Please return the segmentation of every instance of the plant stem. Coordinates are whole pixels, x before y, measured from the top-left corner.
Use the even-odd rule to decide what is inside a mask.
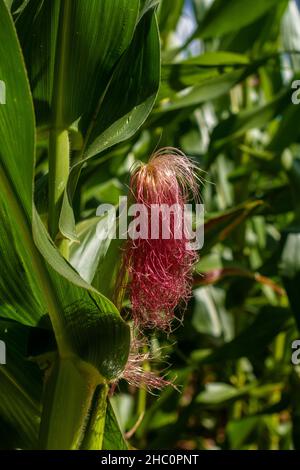
[[[49,211],[48,226],[50,235],[54,241],[59,231],[59,220],[64,192],[67,184],[69,172],[69,142],[68,131],[65,130],[61,131],[54,129],[50,131],[49,146]]]
[[[147,389],[142,386],[138,391],[138,400],[137,413],[138,417],[139,417],[145,413],[147,402]]]
[[[282,332],[275,338],[274,351],[274,357],[276,365],[276,368],[282,364],[284,360],[284,356],[286,340],[286,332]],[[280,424],[280,414],[274,414],[271,419],[273,424],[271,433],[271,450],[280,450],[280,437],[278,431]],[[270,407],[274,404],[279,403],[282,397],[282,393],[280,389],[273,392],[270,398]]]
[[[103,444],[104,430],[106,417],[107,403],[108,386],[106,384],[102,384],[97,387],[93,400],[93,403],[91,407],[90,414],[89,422],[86,428],[84,437],[83,441],[81,445],[81,450],[101,450]]]
[[[69,244],[69,240],[68,240],[65,238],[58,240],[58,248],[62,256],[67,260],[69,260],[69,248],[70,248]]]
[[[141,386],[138,391],[138,398],[137,411],[138,417],[145,414],[146,410],[147,402],[147,389],[145,385],[141,384]],[[145,371],[149,371],[151,370],[150,366],[149,361],[145,360],[143,364],[143,370]],[[143,352],[147,355],[148,349],[148,348],[145,344]]]
[[[59,220],[61,209],[63,195],[68,181],[70,167],[69,156],[70,152],[68,131],[64,113],[66,74],[68,65],[67,61],[69,49],[69,30],[71,15],[71,0],[65,0],[61,2],[56,54],[53,93],[51,106],[52,110],[52,123],[49,140],[49,207],[48,226],[51,237],[55,239],[59,231]]]
[[[89,411],[94,393],[97,383],[97,377],[93,373],[89,373],[77,359],[59,359],[53,364],[46,383],[43,401],[43,410],[39,438],[40,448],[47,450],[76,450],[79,448],[83,438]]]

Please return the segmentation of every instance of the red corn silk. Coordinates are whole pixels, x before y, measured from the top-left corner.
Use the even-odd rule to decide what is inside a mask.
[[[120,379],[126,380],[129,385],[139,388],[145,388],[150,393],[156,390],[160,390],[168,386],[176,388],[173,382],[168,380],[163,376],[159,375],[159,372],[151,370],[151,366],[154,360],[154,359],[149,350],[149,346],[144,338],[140,339],[133,334],[131,338],[130,353],[125,367],[120,377],[111,386],[110,394],[113,394]],[[144,367],[146,363],[148,367]]]
[[[154,390],[160,390],[173,383],[160,376],[155,372],[151,370],[145,370],[142,365],[147,361],[149,361],[149,354],[147,353],[144,354],[136,351],[137,352],[131,352],[129,355],[128,361],[121,377],[126,380],[129,384],[138,388],[146,388],[150,392]]]
[[[147,238],[128,239],[124,249],[121,276],[124,280],[126,272],[129,278],[129,291],[132,308],[132,313],[135,326],[142,328],[158,328],[164,330],[170,330],[175,308],[178,304],[185,305],[191,294],[192,278],[192,268],[197,258],[196,252],[189,247],[189,239],[184,220],[184,206],[189,200],[191,194],[196,199],[198,195],[198,185],[195,173],[196,167],[184,154],[174,149],[166,148],[157,152],[152,156],[147,164],[142,164],[133,171],[130,183],[130,189],[135,203],[144,205],[147,216]],[[172,209],[168,211],[160,210],[154,221],[153,207]],[[151,237],[153,230],[157,232],[155,238]]]

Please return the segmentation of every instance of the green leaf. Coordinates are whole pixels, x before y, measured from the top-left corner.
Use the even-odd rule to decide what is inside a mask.
[[[208,52],[201,55],[190,58],[180,62],[172,63],[164,63],[162,67],[162,72],[161,83],[158,100],[159,101],[172,98],[176,98],[175,94],[189,87],[195,87],[191,91],[196,98],[197,93],[200,98],[200,91],[206,87],[208,94],[207,100],[211,95],[213,88],[208,87],[209,81],[214,78],[217,87],[218,83],[224,82],[224,87],[227,80],[231,77],[227,75],[231,68],[237,68],[240,70],[244,70],[249,61],[248,57],[244,55],[220,51]],[[220,69],[226,67],[226,73]]]
[[[139,0],[92,0],[85,2],[78,0],[71,0],[68,16],[64,18],[64,26],[59,25],[59,16],[63,3],[59,0],[31,0],[19,17],[17,23],[19,35],[23,49],[34,97],[37,103],[38,117],[44,112],[49,113],[55,81],[55,58],[59,45],[57,41],[59,27],[65,27],[65,53],[60,64],[61,71],[64,75],[63,106],[63,121],[66,128],[80,118],[86,123],[91,119],[94,111],[94,103],[98,102],[110,79],[112,72],[118,61],[130,43],[136,24],[139,6]]]
[[[34,116],[29,86],[27,82],[26,76],[20,49],[10,15],[3,1],[1,0],[0,5],[0,76],[6,87],[6,104],[0,106],[0,139],[1,143],[0,158],[1,171],[4,171],[25,211],[27,216],[31,216],[33,175],[34,135]]]
[[[121,255],[121,248],[123,241],[118,239],[110,239],[106,233],[107,221],[108,215],[105,215],[103,218],[97,217],[81,222],[76,228],[80,243],[72,243],[70,247],[70,262],[80,275],[84,279],[95,287],[97,290],[110,299],[112,299]],[[112,225],[112,236],[114,229]]]
[[[50,450],[75,450],[79,448],[81,441],[96,384],[93,380],[92,376],[87,374],[85,370],[81,368],[77,360],[71,357],[71,358],[56,359],[49,372],[43,398],[43,410],[39,438],[39,442],[41,449]],[[63,426],[62,423],[62,415],[63,417]]]
[[[248,65],[250,61],[247,55],[231,52],[218,50],[218,51],[205,52],[205,53],[198,56],[191,57],[183,62],[183,64],[191,64],[204,67],[217,67],[222,66],[231,67],[244,65]]]
[[[4,2],[7,6],[7,7],[10,11],[13,1],[15,0],[4,0]]]
[[[93,402],[90,410],[90,414],[89,421],[86,428],[83,441],[81,445],[81,449],[88,450],[103,450],[103,442],[105,431],[105,427],[108,414],[107,405],[107,390],[105,386],[101,385],[96,390],[93,398]]]
[[[220,316],[220,311],[221,307],[220,296],[222,299],[222,293],[210,288],[201,288],[194,290],[193,294],[195,301],[195,305],[193,313],[192,321],[192,325],[195,330],[200,333],[210,335],[214,337],[220,337],[222,333],[222,324]]]
[[[300,232],[298,227],[292,228],[286,230],[283,236],[283,248],[279,268],[292,310],[296,320],[298,328],[300,328],[300,309],[299,311],[300,299],[299,287],[300,279]]]
[[[279,114],[290,103],[290,90],[288,89],[278,93],[280,94],[264,105],[256,107],[252,109],[246,109],[235,115],[232,115],[218,124],[213,131],[210,145],[212,150],[216,150],[220,151],[220,148],[232,140],[242,135],[247,131],[254,128],[260,128],[267,124]]]
[[[258,272],[254,272],[246,269],[236,264],[230,265],[230,263],[226,263],[226,267],[218,267],[204,272],[201,269],[201,261],[197,267],[198,273],[199,271],[199,276],[194,276],[194,286],[204,286],[217,283],[229,277],[235,277],[242,278],[251,279],[255,282],[268,286],[280,295],[284,295],[285,294],[284,290],[271,279],[265,276],[260,275]]]
[[[299,129],[297,125],[300,115],[300,106],[290,103],[281,118],[280,123],[277,130],[268,146],[268,149],[277,153],[281,153],[284,149],[288,147],[293,143],[298,141],[299,137]]]
[[[112,406],[108,400],[107,406],[106,419],[105,424],[103,445],[102,450],[129,450],[119,425]]]
[[[160,49],[157,23],[154,12],[150,9],[141,19],[136,29],[132,42],[117,67],[103,98],[96,117],[93,130],[88,140],[85,159],[95,156],[104,150],[132,136],[144,122],[153,107],[158,90],[160,77]]]
[[[91,364],[107,379],[118,377],[122,371],[127,361],[129,350],[130,336],[129,327],[121,318],[118,311],[111,301],[101,294],[79,276],[77,272],[65,261],[51,241],[37,213],[35,211],[33,223],[34,239],[37,246],[47,263],[47,268],[59,302],[62,308],[62,317],[63,327],[73,349],[82,359]]]
[[[0,51],[2,59],[0,66],[0,71],[10,92],[6,105],[0,107],[0,137],[3,142],[0,154],[1,212],[5,212],[8,222],[5,227],[8,231],[13,226],[10,235],[17,248],[16,262],[24,264],[27,282],[30,271],[36,283],[31,285],[44,311],[50,315],[60,357],[52,364],[50,377],[46,387],[40,438],[40,444],[47,448],[77,448],[81,438],[92,394],[97,384],[120,376],[128,357],[130,338],[129,327],[122,319],[113,304],[84,281],[80,277],[61,256],[49,238],[45,228],[33,206],[33,178],[35,137],[33,108],[25,71],[11,17],[2,0],[0,0]],[[6,258],[4,275],[9,274],[7,266],[9,262]],[[64,426],[60,423],[64,411]],[[10,44],[6,48],[2,46],[6,41]],[[22,287],[22,291],[28,287],[26,282]],[[1,255],[7,257],[9,250]],[[8,243],[6,234],[3,242]]]
[[[287,3],[287,0],[262,0],[258,3],[252,2],[245,2],[238,0],[215,0],[202,21],[199,26],[196,34],[205,39],[210,38],[215,36],[219,37],[223,35],[240,29],[245,26],[254,22],[258,18],[268,12],[271,8],[276,6],[280,2]]]
[[[292,373],[291,380],[291,391],[292,417],[292,437],[295,451],[300,449],[300,408],[299,403],[300,381],[299,373],[300,372],[296,371]]]
[[[182,108],[197,106],[207,101],[216,99],[226,94],[236,85],[244,80],[249,76],[253,74],[263,65],[269,61],[271,57],[269,56],[250,62],[247,57],[239,54],[220,52],[208,53],[181,62],[163,65],[162,86],[159,97],[160,101],[160,107],[155,111],[160,112],[175,111]],[[176,95],[174,89],[179,92]]]
[[[109,225],[109,216],[107,214],[102,217],[95,217],[82,222],[77,226],[76,230],[80,243],[72,243],[70,249],[70,262],[83,279],[92,284],[96,272],[100,264],[105,257],[109,248],[114,231],[113,225],[109,234],[106,230]]]
[[[157,111],[162,112],[174,111],[185,107],[196,106],[202,103],[219,97],[227,93],[238,83],[245,78],[245,70],[242,69],[222,74],[218,76],[210,78],[204,77],[203,82],[198,85],[196,85],[189,91],[181,95],[179,94],[167,103],[162,105]]]
[[[262,201],[258,200],[256,201],[247,201],[240,205],[227,211],[209,218],[205,223],[204,230],[205,243],[202,250],[202,254],[206,254],[210,250],[212,246],[219,242],[221,242],[225,240],[235,228],[236,228],[248,217],[252,215],[254,211],[262,205]]]
[[[184,0],[174,0],[171,2],[167,0],[161,0],[158,12],[159,28],[161,36],[163,41],[167,42],[169,35],[176,30],[177,23],[181,15],[184,4]]]
[[[235,360],[241,357],[246,357],[250,355],[254,355],[263,350],[281,331],[287,327],[287,324],[290,319],[290,313],[288,309],[268,306],[263,308],[251,325],[242,331],[239,335],[229,342],[204,357],[199,357],[200,362],[208,363],[212,363],[220,361]],[[194,359],[197,360],[197,353],[194,354]]]
[[[130,46],[119,62],[94,114],[94,118],[85,139],[83,158],[73,168],[70,175],[68,186],[63,202],[60,224],[60,230],[63,235],[71,240],[77,240],[71,203],[79,172],[84,162],[108,148],[129,138],[134,135],[147,118],[154,104],[158,92],[160,77],[160,47],[157,23],[154,11],[150,9],[140,19]]]
[[[0,366],[0,379],[1,383],[0,392],[0,415],[5,421],[9,425],[14,429],[14,435],[12,439],[12,445],[16,447],[37,449],[38,432],[41,409],[40,403],[42,392],[42,375],[38,367],[26,359],[27,355],[28,340],[32,329],[13,322],[0,319],[0,340],[4,341],[6,345],[6,364]]]
[[[157,7],[160,1],[161,0],[141,0],[140,3],[140,10],[139,19],[143,16],[151,9],[153,9]]]
[[[0,159],[0,169],[1,191],[0,197],[1,231],[0,248],[1,266],[0,264],[2,305],[1,310],[2,315],[32,325],[36,324],[44,311],[43,301],[37,287],[37,283],[32,274],[34,260],[30,258],[30,253],[24,246],[28,240],[28,234],[30,230],[28,219],[31,220],[32,208],[34,150],[34,115],[30,92],[17,38],[10,15],[2,0],[0,6],[0,55],[2,59],[0,63],[0,76],[6,84],[7,94],[6,104],[0,106],[0,138],[1,142]],[[20,216],[26,222],[18,224],[16,215]],[[30,283],[34,291],[31,295]]]
[[[228,422],[227,429],[228,436],[230,443],[232,449],[240,449],[251,433],[256,431],[260,421],[262,417],[258,416],[250,416],[244,418],[240,420],[232,420]]]
[[[0,154],[0,179],[2,187],[1,196],[10,225],[14,227],[13,239],[18,249],[17,255],[24,265],[27,278],[30,272],[35,281],[31,283],[37,300],[41,305],[33,317],[24,319],[28,324],[36,322],[42,311],[50,315],[60,352],[73,350],[86,361],[90,361],[100,374],[108,379],[120,374],[127,360],[129,348],[129,328],[121,318],[117,310],[113,304],[84,281],[80,277],[61,256],[51,241],[36,211],[32,209],[33,186],[34,148],[35,141],[33,108],[23,63],[12,21],[2,0],[0,4],[0,49],[2,60],[0,66],[0,74],[4,79],[10,92],[6,105],[0,107],[0,137],[2,144]],[[94,350],[91,342],[86,343],[92,327],[95,333]],[[99,345],[96,331],[106,340]],[[8,252],[2,253],[6,260],[6,268],[9,264]],[[105,326],[112,335],[103,334]],[[34,234],[34,241],[31,232],[31,223]],[[2,47],[8,41],[10,46]],[[21,293],[27,287],[24,283]],[[80,332],[80,325],[85,327]],[[34,306],[35,299],[31,301]],[[5,275],[10,273],[6,270]]]
[[[0,216],[1,220],[0,231],[0,296],[1,300],[0,311],[0,316],[10,319],[18,321],[23,324],[35,326],[46,312],[43,300],[36,280],[32,273],[32,260],[26,251],[22,247],[23,242],[9,219],[6,211],[0,201]]]
[[[162,106],[166,100],[175,99],[177,95],[177,93],[187,88],[202,84],[201,85],[205,86],[209,79],[220,77],[220,71],[214,67],[204,67],[184,62],[180,63],[166,64],[162,64],[162,70],[161,83],[157,102]]]
[[[196,403],[203,405],[207,405],[212,406],[228,404],[228,402],[234,401],[248,394],[251,389],[256,384],[251,384],[251,386],[241,388],[237,388],[229,384],[223,383],[214,382],[206,385],[205,390],[199,393],[196,398]]]

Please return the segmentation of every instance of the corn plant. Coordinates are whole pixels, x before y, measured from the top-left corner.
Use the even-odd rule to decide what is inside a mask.
[[[110,419],[112,427],[115,422],[107,403],[108,384],[120,376],[128,359],[130,336],[129,328],[112,301],[91,283],[84,280],[68,262],[70,242],[78,243],[73,206],[81,170],[89,159],[133,135],[144,122],[153,106],[159,85],[160,69],[159,37],[153,2],[99,0],[88,2],[74,0],[52,1],[34,1],[28,2],[0,2],[1,55],[0,76],[6,87],[6,103],[1,108],[1,327],[7,346],[7,365],[1,367],[1,414],[4,426],[12,427],[14,446],[50,449],[102,448],[105,421]],[[105,277],[112,276],[113,268],[107,267]],[[31,343],[34,350],[30,353],[26,347]]]

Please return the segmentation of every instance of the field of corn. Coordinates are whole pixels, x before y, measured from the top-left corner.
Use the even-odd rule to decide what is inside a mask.
[[[300,1],[289,0],[0,0],[0,449],[128,450],[139,449],[221,450],[300,450]],[[131,230],[148,232],[154,217],[149,208],[159,205],[178,208],[171,214],[167,237],[163,236],[165,217],[159,213],[157,237],[127,237]],[[186,221],[180,210],[189,203],[194,233],[204,234],[204,242],[196,246],[189,244],[185,229],[176,237],[177,224]],[[124,213],[122,201],[145,207],[146,225],[138,213]],[[197,206],[204,210],[198,220]]]

